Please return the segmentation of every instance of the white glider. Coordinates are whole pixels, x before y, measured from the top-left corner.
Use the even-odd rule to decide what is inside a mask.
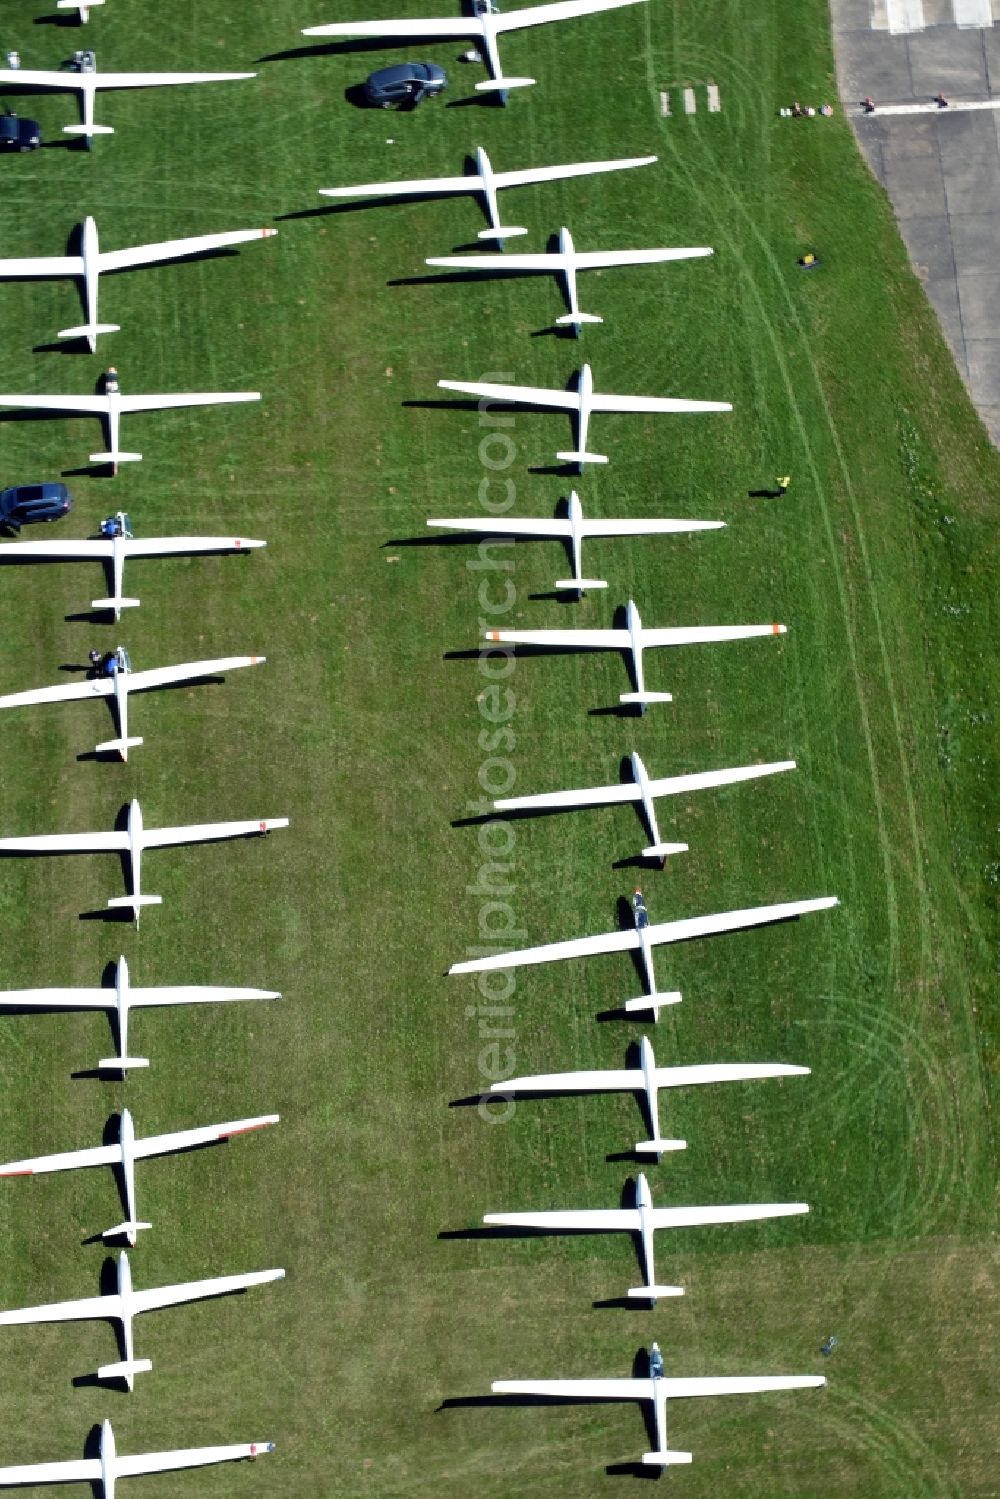
[[[636,751],[629,756],[633,782],[575,790],[565,790],[496,800],[492,806],[497,813],[560,810],[628,802],[639,803],[652,843],[642,850],[642,858],[665,860],[670,854],[686,851],[688,844],[664,843],[659,830],[654,803],[657,796],[684,795],[698,790],[736,783],[795,769],[796,762],[789,760],[653,779],[648,777],[643,761]]]
[[[426,259],[428,266],[483,272],[537,274],[549,274],[561,279],[568,312],[556,319],[556,327],[571,326],[575,336],[580,337],[583,323],[600,324],[603,318],[580,311],[577,294],[577,273],[584,270],[648,264],[708,256],[714,252],[709,247],[648,249],[616,251],[577,252],[568,227],[559,230],[558,249],[553,252],[527,254],[441,257]]]
[[[255,77],[255,73],[198,73],[136,72],[130,73],[98,72],[92,52],[79,54],[75,69],[37,70],[18,68],[0,69],[0,87],[17,92],[21,85],[28,89],[46,89],[79,93],[83,119],[81,124],[63,127],[64,133],[85,137],[89,148],[92,136],[114,133],[113,127],[94,123],[95,96],[98,89],[122,89],[246,80]]]
[[[128,653],[121,646],[115,652],[112,674],[89,678],[84,681],[0,696],[0,709],[74,700],[88,700],[101,697],[112,699],[118,724],[118,737],[95,746],[96,754],[117,753],[123,762],[128,760],[128,748],[143,745],[143,737],[128,736],[128,698],[131,693],[192,681],[265,662],[265,656],[236,656],[183,664],[138,672],[133,671]]]
[[[122,451],[119,447],[120,418],[123,413],[198,406],[240,403],[261,400],[260,392],[204,393],[125,395],[120,392],[116,372],[112,366],[105,378],[103,392],[77,396],[14,394],[0,394],[0,406],[63,413],[99,416],[106,425],[108,437],[108,451],[89,454],[90,463],[110,463],[115,473],[120,462],[141,460],[142,453]]]
[[[138,799],[130,802],[126,828],[118,831],[19,837],[0,839],[0,854],[35,854],[107,852],[125,853],[128,857],[132,890],[128,895],[110,899],[107,904],[108,909],[131,909],[137,926],[142,906],[162,904],[162,896],[142,894],[140,884],[141,855],[145,849],[258,835],[288,826],[288,818],[239,821],[155,829],[145,829]]]
[[[131,1114],[127,1108],[123,1108],[120,1117],[118,1143],[18,1161],[0,1166],[0,1177],[31,1176],[64,1170],[110,1165],[119,1173],[127,1216],[125,1221],[101,1233],[104,1239],[123,1236],[133,1248],[139,1231],[153,1225],[137,1220],[135,1205],[135,1165],[138,1160],[228,1141],[231,1137],[260,1129],[279,1121],[277,1114],[137,1139]]]
[[[724,528],[726,522],[716,521],[662,519],[585,520],[576,490],[570,492],[566,516],[549,519],[516,519],[498,518],[487,520],[471,518],[430,519],[426,523],[428,527],[500,536],[559,538],[565,540],[572,562],[574,576],[570,579],[556,580],[556,590],[574,590],[580,597],[585,589],[600,589],[609,586],[605,580],[586,578],[582,576],[582,544],[585,537],[609,537],[683,533]]]
[[[100,251],[95,219],[88,215],[81,226],[79,254],[70,256],[32,257],[0,260],[0,278],[79,278],[83,283],[87,319],[85,325],[59,330],[57,338],[85,338],[91,352],[95,352],[98,334],[119,331],[119,325],[98,322],[98,287],[101,273],[114,272],[204,253],[252,240],[276,236],[277,229],[264,228],[190,237],[115,251]]]
[[[555,1399],[601,1401],[627,1400],[652,1403],[657,1440],[655,1450],[642,1455],[642,1463],[661,1467],[692,1462],[692,1453],[670,1449],[667,1445],[666,1405],[669,1399],[742,1394],[819,1387],[827,1384],[824,1377],[815,1375],[733,1376],[698,1378],[666,1378],[663,1373],[663,1361],[657,1344],[653,1343],[650,1353],[648,1378],[526,1380],[495,1380],[491,1386],[493,1393]]]
[[[621,651],[629,657],[635,691],[619,694],[619,702],[625,705],[637,705],[643,714],[647,705],[673,701],[670,693],[647,691],[644,684],[643,651],[649,648],[723,642],[763,636],[776,636],[786,633],[787,626],[777,623],[752,625],[645,628],[633,600],[628,600],[625,627],[620,629],[563,629],[487,631],[483,638],[489,641],[554,649],[589,649]]]
[[[130,1069],[149,1067],[148,1058],[128,1055],[128,1023],[130,1011],[135,1008],[257,1000],[281,999],[281,992],[231,986],[181,985],[161,987],[140,987],[132,985],[126,959],[121,955],[116,966],[114,988],[76,988],[56,987],[0,991],[0,1010],[104,1010],[114,1017],[119,1055],[101,1059],[97,1064],[98,1071],[120,1072],[124,1076]]]
[[[123,596],[124,565],[127,558],[236,551],[244,552],[266,546],[266,541],[226,537],[158,537],[138,540],[133,537],[125,512],[118,512],[113,519],[117,524],[116,533],[99,539],[22,541],[0,545],[0,562],[27,560],[54,561],[95,559],[111,565],[112,596],[91,601],[91,609],[112,611],[117,623],[123,608],[140,606],[140,599]]]
[[[657,992],[653,964],[653,947],[783,921],[805,914],[838,906],[838,897],[827,897],[723,912],[651,925],[641,891],[636,891],[633,900],[635,927],[630,930],[611,932],[467,960],[452,965],[448,974],[461,974],[531,965],[610,952],[638,951],[641,956],[647,991],[645,996],[627,1001],[623,1008],[630,1013],[651,1011],[656,1019],[662,1006],[681,1001],[680,992]]]
[[[502,248],[505,238],[528,233],[526,228],[501,225],[497,193],[503,188],[640,167],[657,161],[655,156],[569,164],[495,173],[484,149],[477,146],[475,153],[475,172],[451,177],[370,183],[347,187],[319,190],[322,195],[335,198],[459,194],[469,193],[482,194],[491,228],[479,231],[479,239],[496,239]]]
[[[809,1074],[811,1069],[794,1065],[769,1063],[706,1064],[657,1068],[651,1042],[644,1036],[640,1043],[639,1064],[637,1068],[593,1070],[526,1076],[492,1084],[488,1093],[508,1098],[520,1093],[605,1092],[632,1092],[640,1097],[652,1138],[635,1144],[634,1151],[640,1154],[654,1154],[659,1162],[663,1153],[686,1148],[686,1140],[664,1138],[661,1134],[659,1116],[659,1093],[660,1089]]]
[[[258,1457],[274,1450],[274,1443],[267,1442],[185,1449],[128,1456],[118,1456],[110,1422],[106,1419],[102,1425],[98,1458],[34,1464],[0,1468],[0,1486],[54,1483],[90,1482],[98,1499],[114,1499],[117,1480],[151,1473],[166,1472]]]
[[[509,88],[529,86],[535,83],[534,78],[504,76],[498,52],[498,36],[503,33],[594,13],[637,2],[637,0],[557,0],[553,3],[518,9],[501,14],[491,0],[478,0],[471,15],[449,18],[434,18],[333,23],[304,29],[302,35],[322,37],[382,37],[404,41],[433,37],[476,40],[491,78],[476,84],[476,92],[497,92],[504,104]]]
[[[654,1261],[654,1230],[742,1222],[807,1213],[809,1204],[797,1203],[654,1208],[645,1174],[639,1173],[635,1193],[635,1207],[628,1209],[609,1209],[486,1214],[484,1224],[553,1232],[627,1232],[639,1237],[645,1279],[643,1286],[631,1288],[626,1292],[627,1298],[647,1300],[655,1305],[657,1298],[684,1295],[683,1287],[656,1284]]]
[[[574,377],[575,383],[572,389],[544,388],[487,382],[462,382],[438,380],[440,388],[479,397],[483,400],[570,411],[575,419],[578,446],[572,451],[560,451],[555,454],[559,461],[576,465],[580,473],[588,462],[607,463],[607,456],[586,451],[590,415],[595,412],[624,413],[699,413],[732,411],[731,403],[668,398],[620,396],[595,392],[590,364],[584,364]]]
[[[135,1374],[152,1370],[152,1361],[145,1359],[137,1360],[134,1355],[133,1319],[143,1313],[188,1302],[242,1292],[252,1287],[282,1279],[286,1273],[282,1268],[195,1281],[140,1291],[134,1289],[127,1254],[121,1251],[117,1271],[117,1293],[90,1298],[0,1312],[0,1325],[16,1325],[81,1320],[107,1320],[119,1323],[123,1360],[100,1368],[96,1372],[97,1380],[123,1380],[130,1392],[134,1389]]]

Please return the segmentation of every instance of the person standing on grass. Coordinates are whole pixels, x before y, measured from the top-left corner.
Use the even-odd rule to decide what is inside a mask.
[[[792,481],[790,476],[778,476],[775,481],[777,488],[777,493],[778,497],[782,496],[786,493],[789,486]]]

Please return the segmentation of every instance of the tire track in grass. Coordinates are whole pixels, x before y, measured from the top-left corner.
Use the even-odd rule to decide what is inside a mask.
[[[871,562],[856,495],[837,428],[805,330],[766,238],[705,148],[701,152],[703,172],[698,180],[682,159],[669,130],[658,121],[674,167],[706,210],[719,218],[716,202],[699,184],[710,179],[716,193],[722,192],[773,273],[773,280],[782,297],[789,330],[794,332],[806,360],[845,492],[857,544],[901,773],[900,777],[913,852],[911,874],[917,898],[919,954],[916,971],[931,972],[932,941],[929,895],[923,873],[924,852],[896,690]],[[819,480],[819,467],[780,341],[750,267],[743,261],[742,280],[768,340],[815,489],[842,616],[864,744],[874,792],[876,823],[884,881],[889,940],[886,951],[886,986],[894,990],[899,978],[899,901],[884,811],[874,735],[863,688],[857,631],[844,567],[839,555],[829,503]],[[940,1469],[933,1475],[934,1488],[928,1488],[929,1453],[917,1436],[872,1401],[862,1409],[863,1430],[856,1416],[842,1423],[852,1442],[861,1442],[871,1458],[890,1465],[903,1478],[901,1492],[939,1494],[956,1491]],[[926,1213],[946,1175],[954,1187],[961,1149],[954,1135],[954,1115],[949,1108],[947,1115],[952,1121],[952,1151],[941,1150],[933,1183],[918,1206]],[[908,1045],[918,1047],[928,1079],[940,1076],[935,1061],[913,1026],[903,1028]],[[896,1220],[896,1233],[912,1233],[925,1226],[912,1207]],[[649,18],[647,13],[647,85],[652,101],[656,97]],[[698,122],[692,120],[685,143],[699,142]],[[858,1315],[874,1302],[878,1287],[872,1284]],[[732,73],[748,78],[748,72],[728,57]],[[963,1009],[968,1028],[968,994]],[[943,1080],[935,1087],[939,1097]]]
[[[901,778],[913,850],[910,871],[917,897],[920,943],[917,971],[932,972],[933,945],[930,900],[923,872],[925,858],[896,687],[856,492],[850,479],[845,455],[816,362],[810,354],[805,330],[784,284],[776,258],[734,192],[722,181],[728,195],[774,269],[776,283],[782,286],[790,322],[799,334],[801,348],[807,358],[845,488],[863,566],[895,738],[901,769]],[[871,727],[862,691],[854,631],[850,621],[847,588],[837,554],[829,508],[817,482],[816,486],[843,611],[860,713],[876,796],[876,811],[886,882],[892,943],[889,982],[896,976],[898,941],[898,908],[891,870],[891,850],[882,810],[882,802]],[[767,322],[769,336],[814,478],[817,468],[805,434],[805,424],[793,392],[786,363],[782,358],[773,326]],[[949,1109],[954,1152],[958,1161],[952,1179],[952,1186],[961,1176],[968,1185],[968,1176],[961,1170],[957,1120]],[[904,1027],[911,1046],[926,1049],[915,1026]],[[751,277],[744,277],[763,319],[763,303]],[[962,1009],[968,1032],[970,1020],[968,991]],[[689,184],[694,188],[690,172],[685,174]],[[674,151],[674,162],[681,168]]]
[[[890,1097],[885,1084],[894,1076],[901,1079],[906,1091],[908,1160],[920,1160],[920,1189],[915,1198],[911,1192],[899,1206],[893,1232],[909,1237],[945,1230],[945,1215],[963,1168],[961,1138],[955,1119],[955,1103],[949,1079],[939,1057],[917,1028],[901,1016],[870,1000],[830,995],[830,1009],[809,1022],[837,1028],[842,1041],[858,1056],[858,1064],[828,1083],[822,1108],[832,1116],[826,1128],[834,1133],[866,1104]],[[906,1184],[901,1181],[895,1196],[901,1196]],[[934,1147],[933,1160],[928,1160],[928,1149]],[[838,1004],[845,1006],[843,1013],[837,1014]]]
[[[872,727],[864,696],[856,630],[853,624],[850,597],[836,543],[833,523],[810,440],[806,421],[795,394],[795,386],[776,332],[752,273],[744,262],[741,268],[743,282],[768,339],[817,496],[841,608],[867,758],[875,791],[875,814],[886,890],[889,939],[887,946],[887,983],[893,984],[897,967],[899,915],[890,839],[883,812],[881,790]],[[790,324],[797,333],[818,390],[860,538],[860,520],[854,494],[815,363],[795,308],[785,293]],[[721,189],[772,268],[777,285],[782,285],[778,264],[765,239],[724,177],[714,171],[715,161],[703,150],[703,165],[712,170],[713,187]],[[667,142],[672,164],[691,192],[716,218],[715,198],[698,184],[707,180],[704,171],[698,178],[684,163],[664,121],[658,125]],[[881,620],[872,605],[887,684],[887,696],[894,698]],[[647,45],[647,81],[652,99],[657,93],[652,75],[651,45]],[[870,594],[875,595],[866,548],[861,547]],[[737,73],[748,71],[726,56],[723,60]],[[695,116],[687,140],[697,140]],[[914,815],[911,820],[918,852],[919,842]],[[898,709],[894,708],[894,723],[899,737]]]
[[[962,1499],[962,1488],[943,1461],[937,1458],[914,1423],[899,1418],[883,1400],[854,1391],[849,1393],[842,1386],[828,1386],[823,1399],[809,1404],[802,1417],[828,1436],[825,1446],[841,1452],[856,1452],[866,1463],[865,1486],[868,1493],[907,1495],[907,1499]]]
[[[801,351],[807,359],[844,486],[862,564],[875,635],[897,751],[912,848],[909,870],[917,900],[919,956],[914,965],[916,973],[933,973],[934,949],[930,898],[923,871],[926,860],[896,685],[858,499],[834,417],[828,403],[817,363],[810,352],[808,338],[775,256],[731,187],[725,189],[773,269],[775,282],[781,289],[789,322],[798,334]],[[767,322],[769,338],[786,387],[789,403],[814,477],[844,616],[859,708],[875,793],[876,811],[889,903],[892,958],[887,978],[891,986],[898,977],[898,904],[891,872],[891,848],[882,810],[882,796],[871,725],[863,694],[855,631],[850,621],[848,591],[836,548],[831,514],[818,478],[804,419],[793,392],[789,371],[780,351],[775,328]],[[915,1025],[905,1027],[910,1044],[922,1050],[926,1047]],[[969,994],[966,988],[962,1008],[968,1038],[970,1031]],[[966,1184],[963,1201],[970,1189],[969,1178],[958,1165],[951,1184],[962,1178]],[[763,304],[752,278],[746,278],[763,319]],[[957,1124],[949,1110],[953,1135],[957,1136]],[[961,1156],[957,1137],[953,1145],[956,1156]]]

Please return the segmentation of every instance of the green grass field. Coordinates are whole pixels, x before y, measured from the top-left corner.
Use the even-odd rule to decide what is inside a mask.
[[[122,640],[137,667],[263,650],[267,668],[132,704],[143,746],[124,767],[75,758],[109,733],[107,712],[90,704],[11,712],[0,723],[4,834],[106,827],[133,794],[150,824],[289,815],[292,827],[266,841],[151,854],[143,885],[165,898],[140,929],[78,919],[123,888],[112,858],[25,860],[0,864],[3,987],[91,983],[123,951],[138,983],[226,982],[282,988],[285,1002],[136,1016],[131,1047],[153,1063],[124,1086],[72,1076],[109,1052],[101,1017],[0,1017],[0,1159],[91,1144],[126,1101],[142,1134],[280,1110],[281,1126],[256,1138],[139,1167],[139,1213],[155,1223],[131,1258],[138,1286],[284,1264],[285,1285],[140,1319],[136,1352],[155,1363],[131,1397],[71,1381],[115,1357],[112,1330],[95,1324],[11,1329],[0,1343],[0,1464],[76,1457],[92,1424],[110,1415],[123,1451],[274,1437],[280,1450],[262,1466],[142,1479],[142,1496],[551,1496],[620,1493],[647,1439],[636,1407],[445,1408],[502,1377],[623,1374],[654,1337],[674,1374],[824,1372],[826,1390],[672,1406],[671,1441],[696,1459],[668,1480],[680,1494],[914,1499],[995,1494],[997,962],[996,496],[1000,473],[877,188],[841,119],[804,126],[776,118],[780,102],[834,97],[826,7],[728,0],[649,5],[505,40],[506,70],[539,78],[505,110],[434,103],[403,117],[353,109],[343,91],[402,50],[295,56],[300,28],[334,16],[328,6],[110,1],[86,30],[31,24],[42,3],[6,12],[3,42],[40,67],[89,44],[104,68],[254,68],[254,83],[99,96],[97,117],[117,130],[89,155],[61,143],[71,95],[10,102],[40,119],[51,148],[3,162],[3,255],[56,254],[86,212],[108,247],[275,222],[280,238],[229,257],[132,273],[102,283],[101,318],[123,325],[95,357],[40,348],[80,316],[69,283],[0,284],[5,391],[85,391],[112,360],[126,390],[261,389],[261,406],[133,418],[122,440],[147,455],[113,481],[81,472],[64,534],[84,535],[121,506],[142,534],[231,531],[269,539],[263,555],[134,563],[126,583],[143,603],[115,627],[67,619],[104,590],[90,565],[6,569],[0,578],[4,692],[56,680],[57,667]],[[652,1033],[659,1062],[778,1060],[811,1066],[812,1077],[690,1091],[663,1099],[663,1128],[690,1146],[647,1170],[657,1203],[807,1199],[810,1217],[657,1237],[659,1275],[688,1289],[652,1312],[593,1307],[636,1282],[626,1239],[441,1240],[499,1209],[615,1205],[643,1130],[630,1098],[526,1100],[504,1124],[448,1104],[479,1089],[485,1074],[620,1066],[639,1026],[594,1018],[639,989],[624,957],[518,972],[508,1017],[485,1016],[477,988],[444,972],[478,942],[497,881],[526,943],[610,929],[638,877],[654,919],[834,893],[841,908],[788,926],[660,951],[659,984],[685,992]],[[732,401],[731,416],[597,419],[591,443],[613,461],[576,484],[590,513],[723,518],[715,535],[593,544],[585,565],[611,586],[580,605],[541,599],[567,565],[555,542],[497,552],[512,568],[477,570],[474,545],[408,546],[430,515],[481,514],[480,481],[514,482],[516,514],[549,514],[568,484],[544,468],[570,432],[562,417],[518,413],[510,427],[483,426],[476,410],[426,409],[439,378],[562,383],[585,357],[600,388]],[[582,278],[582,305],[607,319],[580,343],[533,335],[564,309],[543,278],[397,286],[483,226],[472,199],[331,212],[315,189],[355,181],[449,173],[481,142],[499,168],[656,151],[656,168],[508,193],[501,204],[534,249],[566,222],[579,246],[714,245],[713,259]],[[643,845],[628,808],[516,822],[508,872],[489,871],[477,826],[459,827],[494,754],[512,765],[518,792],[610,781],[635,747],[653,775],[792,757],[796,773],[662,805],[663,834],[692,846],[662,873],[615,866]],[[516,661],[504,736],[490,746],[488,682],[468,652],[509,580],[511,606],[488,624],[605,624],[631,594],[649,625],[784,620],[783,639],[650,654],[647,682],[675,696],[641,720],[600,713],[626,685],[618,658],[580,655]],[[122,1216],[107,1171],[6,1182],[0,1192],[0,1305],[96,1295],[105,1247],[80,1242]],[[58,476],[101,445],[92,420],[1,420],[2,482]],[[723,112],[661,119],[660,88],[715,79]],[[483,74],[441,43],[414,52],[447,65],[455,104]],[[509,436],[514,462],[492,473],[479,446],[491,430]],[[746,497],[787,471],[794,482],[781,502]],[[807,248],[824,260],[808,277],[795,264]]]

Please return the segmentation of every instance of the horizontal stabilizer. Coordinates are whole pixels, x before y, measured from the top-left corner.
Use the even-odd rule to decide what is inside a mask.
[[[679,991],[668,991],[640,997],[626,1001],[623,1007],[627,1013],[645,1012],[651,1010],[657,1016],[661,1007],[681,1002],[683,994]]]
[[[579,324],[603,324],[603,318],[599,316],[578,312],[574,314],[566,314],[556,318],[556,326],[575,326]]]
[[[641,693],[633,692],[620,694],[619,701],[624,704],[632,704],[645,705],[672,701],[672,694],[663,692],[645,691]]]
[[[89,338],[99,334],[120,331],[120,325],[104,324],[90,324],[58,331],[57,338]]]
[[[97,1064],[99,1071],[120,1072],[126,1072],[134,1069],[147,1068],[150,1064],[148,1059],[137,1057],[117,1057],[101,1059]]]
[[[126,1221],[102,1232],[102,1238],[109,1239],[120,1237],[126,1237],[134,1244],[139,1231],[152,1228],[151,1222]]]
[[[140,746],[145,742],[141,736],[131,737],[121,738],[101,743],[95,746],[95,753],[101,754],[108,753],[118,753],[124,760],[127,749],[133,747]]]
[[[130,1381],[135,1374],[150,1371],[153,1367],[151,1361],[147,1359],[125,1361],[101,1367],[97,1371],[97,1378],[102,1379],[119,1379]]]
[[[658,1138],[636,1143],[634,1148],[636,1153],[643,1154],[655,1154],[658,1158],[662,1153],[687,1149],[687,1140]]]
[[[584,451],[564,452],[556,452],[556,457],[562,462],[577,464],[581,465],[588,462],[593,463],[608,463],[608,456]]]
[[[136,910],[140,907],[161,904],[163,897],[156,895],[129,895],[108,900],[107,907],[112,909],[129,908]]]
[[[660,1285],[648,1285],[640,1287],[631,1288],[626,1292],[627,1298],[655,1301],[662,1297],[671,1297],[684,1295],[683,1287]]]
[[[664,1467],[679,1464],[688,1464],[692,1462],[692,1453],[672,1449],[664,1452],[652,1452],[643,1454],[642,1460],[644,1464]]]
[[[571,579],[557,580],[554,586],[558,590],[572,590],[583,591],[589,589],[603,589],[608,587],[607,580],[589,579]]]
[[[91,601],[91,608],[95,610],[117,610],[130,607],[139,607],[140,599],[128,597],[110,597]]]
[[[524,227],[510,226],[500,226],[479,231],[478,239],[496,239],[502,241],[511,237],[527,234],[528,230]]]
[[[689,847],[686,843],[658,843],[643,849],[642,856],[646,858],[663,860],[671,855],[688,851]]]
[[[124,462],[134,462],[141,461],[142,453],[118,451],[120,452],[103,452],[89,454],[90,463],[103,463],[116,464]]]
[[[480,92],[502,92],[512,88],[532,86],[536,83],[536,79],[525,77],[500,77],[495,79],[484,80],[475,85],[475,91]]]
[[[106,135],[114,133],[114,128],[103,125],[93,124],[88,125],[80,124],[63,127],[63,133],[78,135],[96,135],[94,134]]]

